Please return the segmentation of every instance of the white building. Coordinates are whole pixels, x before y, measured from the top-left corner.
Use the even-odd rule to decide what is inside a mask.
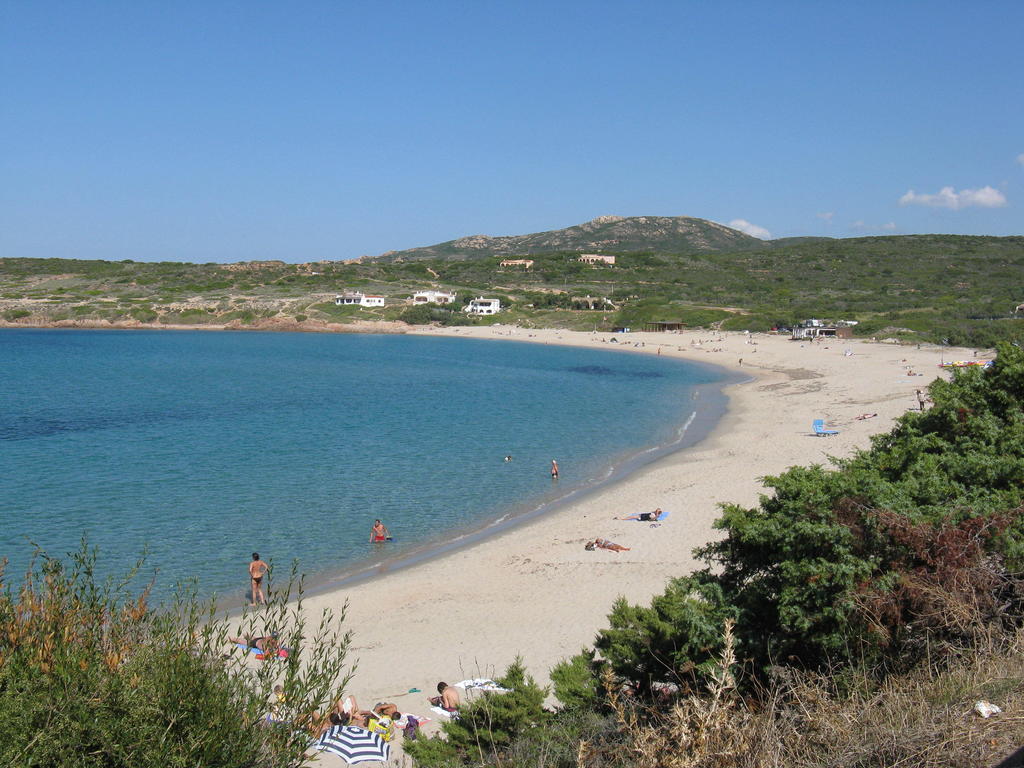
[[[375,296],[365,295],[360,292],[347,292],[343,294],[335,297],[335,304],[339,306],[350,305],[355,305],[363,307],[382,307],[386,304],[383,296]]]
[[[793,328],[791,339],[794,340],[824,338],[852,338],[852,326],[857,325],[857,321],[838,321],[834,322],[816,319],[807,319]]]
[[[532,268],[535,260],[529,259],[506,259],[499,263],[499,267],[508,267],[521,266],[528,270]]]
[[[595,254],[582,254],[576,261],[593,265],[600,264],[615,265],[616,257],[614,256]]]
[[[491,299],[479,297],[471,300],[469,304],[464,309],[464,311],[476,315],[492,315],[497,313],[501,310],[500,299]]]
[[[448,304],[453,303],[456,299],[456,293],[452,292],[432,290],[424,290],[413,293],[412,304],[436,303],[434,304]]]

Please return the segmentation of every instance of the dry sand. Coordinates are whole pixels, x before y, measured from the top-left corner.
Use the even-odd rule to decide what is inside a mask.
[[[359,660],[350,689],[364,707],[385,699],[414,714],[429,714],[426,699],[440,679],[450,683],[472,677],[495,677],[519,654],[538,682],[547,683],[550,667],[591,644],[617,596],[644,603],[664,588],[667,579],[693,570],[692,549],[714,538],[712,527],[722,501],[754,506],[764,489],[759,479],[795,465],[827,464],[829,456],[843,457],[869,445],[869,435],[889,430],[895,417],[918,406],[914,391],[946,373],[937,367],[942,359],[971,359],[973,351],[842,340],[802,343],[771,335],[703,332],[617,334],[618,344],[609,344],[610,334],[491,327],[418,331],[431,334],[617,349],[623,354],[657,354],[721,365],[748,374],[751,380],[728,387],[729,410],[710,435],[692,447],[664,457],[620,481],[538,519],[423,564],[308,599],[307,606],[317,615],[322,607],[349,604],[348,625],[356,632],[350,658]],[[660,507],[672,513],[660,527],[612,518]],[[599,535],[631,548],[629,552],[586,551],[583,543]],[[841,433],[830,438],[810,435],[813,418],[823,418]],[[878,413],[876,418],[857,420],[864,413]],[[573,468],[562,467],[565,478]]]

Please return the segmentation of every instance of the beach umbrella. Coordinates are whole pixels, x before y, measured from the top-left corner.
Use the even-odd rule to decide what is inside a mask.
[[[388,761],[390,752],[390,745],[378,734],[356,726],[333,726],[323,734],[314,745],[317,750],[332,752],[351,764],[369,761]]]

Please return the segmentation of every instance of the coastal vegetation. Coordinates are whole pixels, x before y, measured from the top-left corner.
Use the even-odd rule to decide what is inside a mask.
[[[213,606],[200,603],[192,589],[184,584],[171,604],[156,607],[149,605],[149,588],[133,589],[143,563],[122,578],[99,581],[95,574],[96,554],[85,545],[65,562],[42,553],[17,587],[0,571],[0,732],[0,764],[7,766],[138,768],[149,766],[215,766],[219,768],[303,765],[309,742],[304,733],[339,696],[350,676],[345,662],[351,636],[343,630],[344,617],[325,612],[315,626],[308,625],[301,612],[302,586],[293,576],[288,587],[258,611],[246,611],[232,622],[214,617]],[[286,658],[254,662],[228,639],[232,635],[264,635],[278,631],[280,646],[290,649]],[[273,685],[280,684],[288,694],[283,701],[272,700]]]
[[[255,328],[323,329],[326,324],[350,324],[362,320],[417,324],[501,324],[603,331],[655,321],[683,322],[686,326],[758,331],[790,326],[809,317],[856,320],[855,335],[965,346],[993,346],[997,340],[1024,341],[1024,319],[1013,310],[1024,301],[1017,276],[1024,267],[1024,237],[924,235],[847,238],[794,238],[765,242],[700,219],[645,217],[615,220],[518,238],[470,238],[370,259],[294,264],[270,261],[227,264],[0,258],[0,315],[3,324],[19,326],[80,325],[151,327],[174,325]],[[425,288],[456,291],[456,304],[425,308],[411,305],[412,294]],[[460,309],[479,294],[502,299],[501,314],[473,319]],[[333,298],[347,290],[385,297],[384,307],[336,306]],[[616,257],[614,264],[584,264],[577,259],[588,248]],[[528,254],[532,265],[501,265],[507,256]],[[610,238],[607,227],[627,228]]]

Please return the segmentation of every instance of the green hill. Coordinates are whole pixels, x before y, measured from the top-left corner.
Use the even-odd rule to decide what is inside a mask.
[[[586,223],[559,230],[516,236],[492,237],[484,235],[469,236],[431,246],[389,252],[370,260],[399,261],[434,259],[473,259],[500,256],[532,255],[557,251],[574,252],[611,252],[650,251],[665,253],[719,252],[757,247],[761,241],[751,236],[714,222],[698,218],[645,216],[641,217],[602,216]]]

